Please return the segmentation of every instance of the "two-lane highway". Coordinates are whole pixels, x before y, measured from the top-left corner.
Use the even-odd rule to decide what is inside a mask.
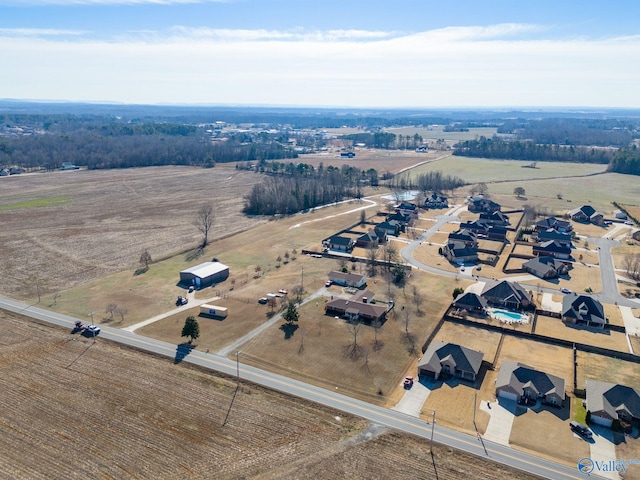
[[[341,394],[250,366],[242,364],[240,368],[241,379],[333,408],[339,411],[362,417],[372,422],[428,439],[431,439],[432,425],[425,421],[385,408],[373,405]],[[446,445],[528,472],[547,478],[560,479],[571,479],[582,478],[576,467],[563,465],[528,454],[466,434],[442,427],[436,424],[433,429],[433,441]],[[174,358],[178,349],[175,345],[105,326],[97,340],[106,339],[139,349]],[[63,327],[70,330],[78,319],[7,299],[0,299],[0,308]],[[230,376],[236,376],[237,361],[217,355],[191,351],[182,361],[214,370]]]

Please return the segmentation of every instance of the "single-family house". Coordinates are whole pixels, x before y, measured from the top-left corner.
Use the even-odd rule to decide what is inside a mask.
[[[361,288],[366,285],[366,276],[358,274],[339,272],[341,271],[330,271],[328,277],[329,280],[338,285],[348,287]]]
[[[387,216],[387,221],[395,221],[399,223],[401,227],[401,231],[404,231],[406,226],[408,226],[412,224],[415,218],[411,215],[398,211]]]
[[[630,387],[612,383],[593,380],[586,380],[586,408],[590,413],[591,421],[596,424],[610,427],[615,419],[629,424],[638,426],[640,422],[640,391]]]
[[[549,240],[533,246],[533,255],[540,256],[549,256],[561,259],[569,259],[571,256],[571,247],[562,244],[555,240]]]
[[[604,311],[603,305],[599,301],[588,295],[579,295],[574,292],[564,296],[562,303],[562,320],[567,323],[592,327],[603,328],[607,321]]]
[[[476,233],[466,229],[462,229],[455,232],[451,232],[448,237],[449,242],[458,241],[462,242],[467,245],[472,246],[477,246],[477,237]]]
[[[462,222],[460,225],[460,230],[468,230],[473,232],[477,235],[486,237],[488,235],[488,231],[490,226],[484,222],[479,220],[475,220],[468,222]]]
[[[471,292],[467,292],[459,295],[455,298],[452,304],[454,307],[466,310],[470,312],[485,312],[488,306],[486,299],[479,295]]]
[[[448,208],[448,201],[447,197],[445,197],[434,192],[434,193],[426,198],[424,202],[424,207],[433,209]]]
[[[386,305],[377,305],[373,300],[373,292],[367,291],[357,293],[349,299],[338,298],[330,301],[325,304],[325,314],[336,315],[345,318],[351,321],[363,321],[369,323],[375,321],[383,321],[390,307]]]
[[[613,213],[614,217],[621,220],[627,220],[627,214],[621,210],[617,209],[613,211]]]
[[[450,262],[457,263],[475,262],[478,258],[477,246],[468,245],[461,241],[449,241],[446,246],[444,246],[442,250],[443,254]]]
[[[542,402],[558,406],[562,406],[565,398],[565,381],[561,378],[535,369],[526,365],[510,360],[503,360],[495,383],[496,389],[496,395],[501,398],[523,402],[536,402],[539,398]]]
[[[535,227],[537,231],[552,229],[563,233],[572,231],[572,225],[569,221],[559,220],[553,216],[552,216],[536,222]]]
[[[344,252],[348,253],[352,251],[355,245],[355,241],[351,238],[338,235],[333,235],[323,242],[326,248],[333,251]]]
[[[395,207],[396,212],[406,215],[414,219],[418,218],[419,214],[419,210],[418,206],[414,204],[409,202],[403,201],[399,205]]]
[[[526,271],[540,278],[545,279],[557,278],[559,276],[567,274],[569,267],[567,264],[553,257],[547,256],[540,256],[523,263],[522,268]]]
[[[501,206],[497,203],[491,200],[480,197],[473,197],[469,202],[468,206],[468,210],[473,213],[481,213],[483,212],[488,213],[492,213],[501,210]]]
[[[515,282],[511,282],[504,280],[493,286],[486,285],[481,295],[491,304],[518,310],[529,307],[532,303],[532,296],[522,286]]]
[[[386,234],[381,230],[377,230],[373,229],[375,230],[370,230],[366,233],[357,238],[355,245],[362,248],[377,248],[381,241],[379,233],[381,233],[386,239]]]
[[[508,216],[497,209],[496,211],[490,213],[484,212],[480,213],[479,218],[482,221],[486,223],[501,226],[506,226],[510,224]]]
[[[397,221],[386,221],[376,224],[375,229],[379,236],[381,232],[384,232],[384,236],[389,235],[397,236],[402,231],[401,226]]]
[[[464,380],[475,381],[481,367],[483,359],[483,353],[471,349],[466,347],[451,343],[439,342],[432,342],[426,350],[422,358],[418,364],[418,377],[422,376],[431,377],[437,380],[443,375],[447,375],[457,377]]]
[[[5,168],[1,168],[3,169],[0,169],[0,176],[9,176],[9,170]]]
[[[539,230],[535,233],[535,237],[540,243],[552,240],[557,242],[562,245],[569,247],[571,247],[572,243],[572,238],[570,233],[566,232],[561,232],[552,228],[545,230]]]
[[[505,226],[498,225],[494,224],[489,224],[486,234],[487,238],[494,240],[501,241],[505,241],[507,233],[507,230]]]
[[[569,217],[573,220],[578,222],[585,223],[592,223],[598,225],[604,225],[604,217],[602,213],[598,212],[590,205],[582,205],[582,206],[572,210],[568,212]]]

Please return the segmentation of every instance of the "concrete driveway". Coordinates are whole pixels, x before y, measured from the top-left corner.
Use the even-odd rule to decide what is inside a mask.
[[[543,293],[541,303],[541,309],[551,312],[562,313],[562,302],[557,302],[552,300],[552,293]]]
[[[591,425],[590,427],[593,433],[593,443],[590,444],[590,457],[592,460],[601,462],[615,461],[616,459],[615,445],[613,439],[613,432],[608,428],[596,425]],[[609,472],[600,471],[594,472],[603,477],[618,480],[621,478],[617,472]]]
[[[400,401],[392,409],[415,417],[419,417],[423,406],[432,390],[426,385],[416,380],[413,385],[412,388],[407,390]]]
[[[490,402],[490,409],[486,401],[481,402],[480,409],[490,414],[490,419],[485,433],[483,439],[507,446],[509,445],[509,440],[512,427],[515,416],[514,413],[518,404],[512,400],[499,399],[501,401]]]

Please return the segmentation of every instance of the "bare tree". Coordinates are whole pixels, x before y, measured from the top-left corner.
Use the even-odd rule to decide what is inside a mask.
[[[113,303],[109,303],[106,307],[106,313],[108,313],[110,314],[110,318],[113,319],[114,315],[118,310],[118,309],[117,305]]]
[[[376,264],[378,251],[375,247],[370,247],[368,250],[367,259],[368,257],[368,262],[369,276],[373,277],[376,276],[377,272]]]
[[[120,321],[123,322],[125,316],[128,312],[126,309],[118,307],[114,312],[114,313],[120,317]]]
[[[379,331],[382,325],[382,321],[379,319],[375,319],[371,324],[374,330],[374,339],[373,350],[377,352],[378,351],[382,349],[383,343],[379,340],[378,335],[379,335]]]
[[[142,253],[139,262],[147,269],[149,268],[149,264],[152,260],[150,253],[145,249]]]
[[[391,265],[397,262],[398,256],[398,250],[394,242],[388,241],[383,250],[384,259],[386,263],[386,270],[389,271],[391,270]]]
[[[343,272],[348,272],[348,258],[346,257],[340,257],[336,259],[337,261],[338,267],[338,271]]]
[[[354,359],[358,358],[359,354],[358,335],[360,330],[361,324],[356,322],[350,322],[346,324],[346,326],[351,336],[352,341],[348,348],[348,353],[351,358]]]
[[[421,306],[423,302],[423,298],[416,285],[414,285],[413,288],[413,301],[416,308],[417,313],[420,314],[421,312]]]
[[[196,217],[194,221],[194,225],[203,235],[203,239],[202,248],[206,247],[208,243],[209,239],[209,234],[213,226],[214,221],[214,217],[213,206],[210,204],[206,204],[201,207],[197,213]]]

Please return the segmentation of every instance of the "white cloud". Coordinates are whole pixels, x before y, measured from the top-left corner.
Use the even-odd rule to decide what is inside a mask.
[[[632,60],[640,57],[640,37],[555,40],[531,38],[531,32],[543,31],[533,26],[498,25],[487,27],[452,28],[404,35],[395,32],[338,31],[328,32],[192,29],[176,26],[167,35],[154,32],[133,33],[131,38],[109,42],[88,40],[84,37],[62,41],[55,38],[0,38],[0,60],[4,75],[0,76],[0,89],[7,98],[37,98],[150,103],[206,103],[375,106],[585,106],[640,107],[636,86],[640,81],[640,66]]]
[[[87,31],[72,30],[54,29],[21,28],[0,28],[0,36],[13,37],[27,37],[50,36],[75,36],[84,35],[88,33]]]

